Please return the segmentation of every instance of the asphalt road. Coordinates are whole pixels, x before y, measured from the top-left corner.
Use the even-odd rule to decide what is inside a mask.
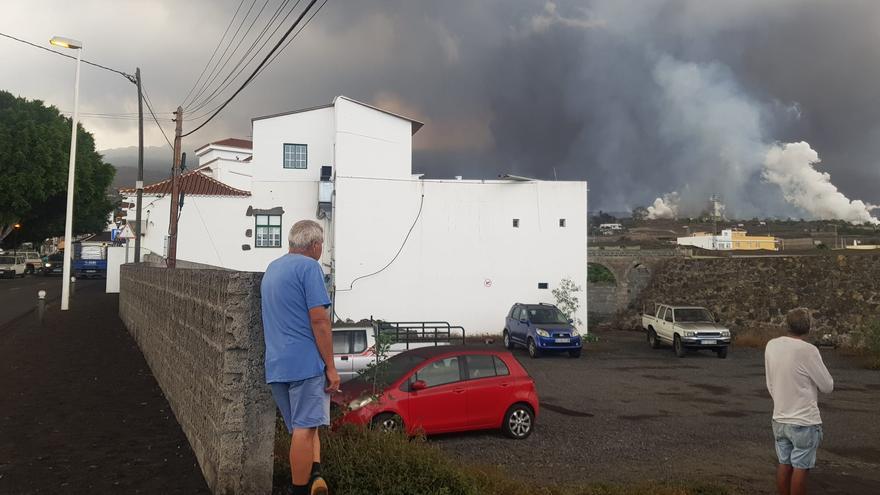
[[[61,297],[62,280],[60,276],[27,275],[23,278],[7,279],[0,279],[0,327],[37,309],[38,300],[37,296],[38,290],[45,290],[47,294],[47,302],[52,302]],[[74,283],[71,305],[75,304],[76,296],[76,289],[105,283],[104,279],[81,279]]]
[[[625,482],[645,480],[714,480],[747,493],[772,493],[776,460],[770,428],[772,402],[765,388],[763,353],[758,349],[732,349],[726,361],[704,351],[680,359],[669,349],[650,350],[641,333],[613,331],[598,334],[601,342],[590,345],[579,360],[557,355],[531,360],[521,348],[514,353],[536,381],[542,407],[534,435],[523,441],[512,441],[492,432],[439,436],[432,440],[442,448],[475,463],[494,465],[515,476],[571,484],[590,482]],[[855,362],[833,350],[822,349],[823,357],[835,380],[835,393],[819,398],[825,435],[811,479],[814,492],[826,494],[880,493],[880,424],[877,420],[877,406],[880,402],[880,373],[860,368]]]

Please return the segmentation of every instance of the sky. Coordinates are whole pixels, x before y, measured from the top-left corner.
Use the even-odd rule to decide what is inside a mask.
[[[214,120],[184,141],[185,150],[225,137],[249,138],[251,117],[328,103],[341,94],[416,118],[427,124],[414,138],[414,169],[431,177],[493,178],[505,173],[548,179],[589,180],[591,209],[621,211],[675,197],[674,209],[686,214],[700,210],[712,194],[719,194],[733,216],[839,216],[861,222],[880,198],[880,1],[742,0],[556,0],[331,0],[278,58]],[[231,60],[215,83],[223,79],[282,0],[243,0],[34,2],[5,0],[0,32],[44,44],[55,34],[83,40],[87,59],[128,72],[141,67],[146,91],[168,136],[174,131],[170,112],[184,101],[221,39],[228,40],[253,4],[238,36],[249,33],[244,43],[234,42],[224,58]],[[0,37],[0,89],[71,110],[74,62]],[[128,113],[137,111],[134,87],[119,75],[83,66],[79,110],[84,113]],[[137,126],[132,119],[84,116],[84,125],[95,135],[99,150],[136,146]],[[146,146],[168,147],[155,124],[146,125]],[[206,109],[189,113],[189,101],[183,131],[194,129]],[[790,143],[804,143],[808,148],[793,146],[787,160],[779,161],[777,152]]]

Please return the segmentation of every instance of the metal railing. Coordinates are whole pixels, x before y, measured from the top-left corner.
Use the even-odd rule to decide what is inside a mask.
[[[409,351],[411,344],[431,344],[436,345],[458,343],[465,344],[466,334],[464,327],[452,325],[448,322],[442,321],[398,322],[390,322],[378,320],[371,320],[377,339],[381,335],[388,336],[391,344],[404,344]]]

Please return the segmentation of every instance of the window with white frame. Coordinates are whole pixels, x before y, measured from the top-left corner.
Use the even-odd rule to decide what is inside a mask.
[[[282,230],[281,227],[281,215],[256,215],[255,236],[255,247],[281,247]]]
[[[303,144],[291,144],[285,143],[283,150],[283,167],[290,169],[307,169],[307,145]]]

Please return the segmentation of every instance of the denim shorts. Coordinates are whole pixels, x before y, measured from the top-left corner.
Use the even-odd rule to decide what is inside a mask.
[[[286,427],[290,433],[295,429],[313,428],[329,425],[330,415],[330,395],[325,391],[326,379],[323,374],[312,378],[293,382],[279,382],[270,384],[275,401],[283,417]]]
[[[772,426],[779,463],[791,466],[798,469],[811,469],[815,466],[817,449],[823,437],[822,424],[805,426],[781,423],[774,420]]]

